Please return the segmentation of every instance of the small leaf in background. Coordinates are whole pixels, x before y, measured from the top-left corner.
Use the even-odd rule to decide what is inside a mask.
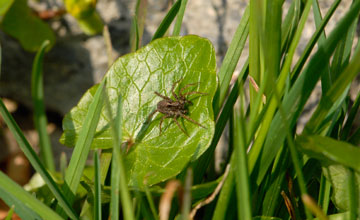
[[[354,146],[346,142],[336,140],[329,137],[325,137],[317,135],[303,135],[296,138],[296,143],[299,148],[310,157],[312,157],[321,161],[326,165],[335,163],[347,166],[359,172],[360,170],[360,148]]]
[[[103,30],[103,23],[101,18],[96,10],[96,4],[97,0],[64,0],[65,5],[67,10],[77,21],[80,27],[86,34],[91,35],[97,34],[102,32]]]
[[[209,146],[214,133],[214,118],[212,106],[212,100],[216,90],[216,66],[214,48],[208,40],[195,36],[187,36],[183,37],[172,37],[159,39],[134,53],[126,55],[118,59],[109,70],[107,74],[107,91],[113,112],[116,112],[117,101],[120,94],[123,98],[123,110],[122,143],[128,146],[129,151],[125,158],[125,167],[129,181],[129,185],[136,186],[142,186],[145,176],[149,185],[166,180],[178,174],[189,162],[198,158]],[[195,94],[189,95],[188,99],[192,101],[193,105],[189,106],[189,117],[205,127],[203,128],[179,117],[178,121],[181,127],[185,129],[188,135],[181,131],[172,118],[165,119],[162,125],[162,131],[160,135],[159,124],[163,114],[156,113],[149,124],[145,123],[148,117],[162,99],[153,93],[157,92],[168,97],[174,98],[171,92],[172,84],[180,80],[175,89],[175,93],[179,93],[180,89],[186,87],[184,93],[193,91],[205,93],[207,95]],[[97,88],[96,86],[88,90],[75,108],[65,116],[63,123],[64,132],[61,139],[62,143],[69,146],[74,146],[80,130],[89,105]],[[112,148],[112,137],[109,123],[111,119],[107,118],[104,107],[92,145],[93,148]],[[193,86],[185,87],[189,84]]]
[[[332,196],[332,200],[335,205],[339,210],[344,211],[349,211],[350,207],[349,206],[349,183],[348,185],[349,177],[348,179],[349,174],[348,169],[345,167],[341,165],[337,164],[338,165],[332,165],[325,167],[323,167],[323,171],[326,178],[331,182],[333,189]],[[360,185],[359,187],[360,179],[360,174],[357,172],[355,172],[356,191],[358,192],[358,198],[360,198]],[[360,205],[358,204],[359,205],[358,209],[360,209]]]
[[[6,13],[7,11],[13,3],[15,1],[13,0],[4,0],[0,1],[0,22],[1,22],[3,17]]]
[[[55,36],[52,30],[48,25],[33,14],[31,10],[27,5],[27,0],[16,0],[11,6],[6,13],[3,18],[0,28],[5,32],[18,40],[21,44],[24,49],[33,52],[37,51],[45,40],[50,40],[50,48],[55,42]],[[0,6],[2,8],[2,2]]]
[[[349,211],[349,178],[348,167],[355,169],[355,187],[357,192],[359,193],[358,198],[360,198],[360,189],[359,185],[360,181],[360,173],[359,175],[360,167],[360,148],[354,146],[346,142],[336,140],[329,137],[314,135],[309,136],[303,135],[296,139],[297,146],[306,154],[310,157],[320,160],[322,163],[322,168],[325,176],[331,183],[333,187],[332,200],[338,209],[342,211]]]

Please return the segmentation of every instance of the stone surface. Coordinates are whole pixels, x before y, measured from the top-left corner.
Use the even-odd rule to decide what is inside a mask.
[[[56,45],[45,57],[44,69],[46,104],[49,109],[64,115],[76,104],[83,93],[95,83],[99,82],[107,69],[107,55],[104,41],[102,35],[92,36],[85,36],[78,27],[75,19],[66,14],[63,18],[51,20],[50,25],[55,29],[58,36]],[[217,53],[219,66],[240,20],[248,1],[242,0],[198,0],[196,1],[188,1],[187,10],[185,14],[181,34],[193,34],[208,38],[213,42]],[[23,51],[16,41],[0,31],[0,39],[2,43],[3,56],[2,69],[0,79],[0,96],[11,98],[31,108],[30,85],[31,67],[34,55]],[[98,2],[97,9],[106,24],[108,24],[116,57],[129,52],[129,36],[131,25],[131,20],[134,13],[135,1],[127,0],[102,0]],[[170,0],[148,0],[148,7],[143,40],[144,44],[148,43],[167,11]],[[298,53],[302,51],[310,37],[315,30],[313,23],[312,13],[311,13],[299,46]],[[331,30],[342,15],[350,6],[351,0],[341,2],[337,12],[328,24],[327,33]],[[43,10],[48,8],[48,4],[44,0],[30,5],[37,10]],[[245,61],[248,55],[248,46],[246,46],[240,59],[239,66]],[[325,0],[319,2],[324,14],[331,4]],[[284,14],[292,1],[285,1]],[[61,0],[54,6],[61,5]]]

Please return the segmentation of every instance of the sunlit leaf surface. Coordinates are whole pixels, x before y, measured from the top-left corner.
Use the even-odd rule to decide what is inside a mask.
[[[180,172],[186,164],[200,156],[208,148],[214,132],[214,117],[212,107],[212,100],[216,90],[216,66],[214,48],[208,40],[195,36],[187,36],[183,37],[174,37],[159,39],[134,53],[119,58],[107,72],[107,90],[112,108],[112,112],[116,112],[117,101],[120,94],[123,98],[123,146],[128,152],[125,158],[125,164],[128,174],[130,185],[141,186],[145,177],[148,184],[154,184],[174,176]],[[183,93],[192,92],[199,92],[207,94],[191,94],[186,97],[194,104],[188,106],[189,117],[206,128],[199,126],[182,118],[177,119],[180,125],[187,133],[182,132],[172,118],[165,119],[162,125],[162,132],[160,133],[159,126],[163,113],[156,113],[150,123],[146,123],[148,117],[162,99],[153,92],[157,92],[175,100],[171,92],[172,85],[179,80],[174,91],[177,95],[183,87]],[[89,105],[97,88],[96,85],[85,94],[76,107],[72,109],[70,113],[65,116],[63,123],[64,133],[61,140],[65,145],[74,146]],[[94,148],[112,148],[112,139],[108,116],[104,107],[100,119],[92,146]]]

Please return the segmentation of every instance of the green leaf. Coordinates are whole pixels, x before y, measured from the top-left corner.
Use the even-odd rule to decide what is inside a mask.
[[[102,20],[100,16],[96,10],[96,4],[97,0],[64,0],[65,6],[67,10],[77,21],[80,27],[86,34],[91,35],[97,34],[102,32],[103,28],[103,24]]]
[[[13,4],[14,0],[3,0],[1,1],[0,2],[0,23],[2,19],[2,18],[6,13],[12,4]]]
[[[107,74],[108,83],[106,88],[112,108],[112,112],[116,112],[119,95],[123,96],[123,108],[122,141],[130,150],[125,159],[125,164],[130,185],[142,186],[145,175],[149,186],[177,175],[189,161],[196,159],[207,149],[214,134],[214,117],[212,107],[212,101],[216,88],[216,66],[214,48],[208,40],[195,36],[186,36],[184,37],[171,37],[156,40],[138,51],[119,58],[110,69]],[[193,83],[193,85],[186,88],[184,92],[198,91],[207,95],[194,94],[187,96],[193,103],[189,108],[189,117],[205,127],[205,129],[182,118],[177,119],[181,127],[186,130],[188,136],[180,130],[176,123],[170,118],[163,121],[161,134],[159,128],[159,124],[163,115],[159,113],[155,114],[150,124],[144,123],[162,98],[155,96],[154,91],[172,98],[171,90],[173,83],[180,80],[175,87],[175,93],[187,85]],[[84,120],[89,104],[92,100],[96,85],[86,93],[75,108],[65,116],[63,123],[64,133],[60,141],[69,146],[74,146]],[[92,145],[93,148],[111,148],[113,142],[108,118],[103,109]]]
[[[323,167],[323,171],[325,176],[331,183],[333,187],[332,200],[335,205],[339,210],[344,211],[348,211],[350,207],[349,206],[350,201],[349,194],[349,174],[347,170],[348,169],[343,166],[338,164],[334,165],[332,165],[325,167]],[[358,199],[360,195],[360,189],[359,185],[360,181],[360,174],[357,172],[355,172],[355,179],[358,196],[357,194]],[[360,208],[359,206],[358,209]]]
[[[25,50],[36,52],[45,40],[50,40],[50,48],[55,42],[55,36],[53,32],[49,26],[33,14],[31,10],[27,5],[27,0],[16,0],[11,6],[8,10],[4,17],[0,26],[3,31],[17,39]]]
[[[327,164],[335,163],[344,165],[353,169],[359,172],[360,170],[360,148],[354,146],[346,142],[340,141],[327,137],[315,135],[310,136],[302,135],[296,139],[296,143],[299,148],[305,153],[309,156],[318,159],[323,162]]]

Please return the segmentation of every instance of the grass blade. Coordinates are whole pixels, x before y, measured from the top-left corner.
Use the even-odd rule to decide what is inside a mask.
[[[230,204],[231,196],[233,193],[235,181],[235,158],[234,154],[231,155],[230,164],[230,168],[229,173],[223,185],[218,199],[216,205],[214,213],[212,217],[213,220],[222,219],[226,219],[226,213]]]
[[[318,205],[323,208],[322,209],[325,214],[327,214],[329,205],[330,203],[331,184],[330,181],[327,180],[323,174],[322,173],[320,183],[320,187],[318,199]]]
[[[2,100],[0,98],[0,113],[8,127],[14,136],[19,146],[33,167],[41,176],[46,183],[49,188],[62,207],[68,215],[70,217],[74,219],[78,219],[77,215],[70,205],[69,201],[60,190],[58,186],[47,171],[37,155],[26,139],[21,130],[11,115],[7,110]]]
[[[67,197],[70,198],[71,203],[72,203],[81,178],[90,149],[93,137],[97,126],[101,111],[102,107],[104,90],[104,86],[106,82],[106,79],[104,79],[97,89],[92,102],[86,115],[83,126],[80,132],[79,137],[77,141],[67,170],[65,176],[65,192]]]
[[[310,61],[303,73],[299,77],[289,92],[284,98],[283,103],[284,112],[286,112],[286,118],[282,118],[280,114],[277,113],[271,123],[270,127],[260,158],[254,157],[251,149],[249,156],[250,171],[253,171],[254,165],[250,163],[258,162],[259,171],[257,179],[257,183],[261,182],[265,174],[279,149],[285,138],[286,133],[284,121],[289,122],[291,128],[293,127],[296,120],[299,117],[300,113],[317,82],[324,67],[323,64],[329,62],[331,56],[336,47],[339,40],[343,37],[358,14],[360,7],[360,2],[356,2],[349,11],[338,24],[324,44],[317,52]]]
[[[158,38],[160,38],[164,36],[174,19],[178,13],[182,0],[177,0],[166,15],[164,19],[162,21],[155,33],[152,39],[152,41]]]
[[[191,168],[189,168],[186,173],[186,176],[184,186],[183,202],[182,203],[181,220],[185,220],[189,219],[189,215],[191,207],[191,189],[193,181],[193,173]]]
[[[47,206],[38,200],[33,196],[12,180],[2,172],[0,170],[0,186],[1,198],[5,201],[11,203],[7,205],[15,204],[15,210],[22,218],[27,219],[37,219],[36,214],[38,214],[40,218],[45,219],[52,219],[56,220],[57,219],[61,220],[62,218],[55,212]]]
[[[258,160],[257,159],[261,152],[263,144],[265,140],[273,120],[274,114],[278,105],[276,97],[271,97],[270,101],[269,106],[266,112],[258,134],[249,154],[249,167],[250,173],[253,171],[254,167]],[[282,69],[276,86],[274,86],[276,94],[282,94],[284,90],[285,86],[286,79],[290,71],[293,56],[294,56],[296,48],[300,39],[302,31],[306,21],[311,5],[309,1],[305,7],[304,12],[301,18],[293,40],[291,43],[289,51]],[[254,126],[254,123],[250,123],[250,135],[257,126]],[[254,116],[252,119],[250,114],[250,122],[254,121]],[[277,152],[273,152],[273,159]]]
[[[310,134],[314,132],[327,115],[332,108],[335,103],[342,94],[357,75],[360,69],[360,51],[357,51],[349,65],[346,68],[341,74],[331,87],[329,91],[321,98],[320,103],[307,124],[303,132]]]
[[[145,186],[144,188],[146,197],[149,204],[150,210],[153,216],[151,216],[155,219],[158,219],[158,215],[156,211],[154,200],[151,194],[151,192],[148,186]]]
[[[113,153],[111,171],[111,190],[110,215],[111,219],[119,219],[119,193],[120,193],[123,211],[124,219],[130,220],[135,219],[133,208],[133,205],[131,201],[130,193],[128,188],[123,159],[123,157],[120,151],[121,147],[122,133],[122,97],[120,96],[118,100],[117,106],[117,110],[116,115],[114,120],[110,120],[110,124],[112,132],[113,140]],[[114,118],[112,113],[111,108],[107,94],[105,100],[107,112],[109,114],[109,118]]]
[[[325,27],[337,8],[341,0],[336,0],[334,2],[319,26],[320,27],[317,27],[316,31],[310,40],[301,56],[293,69],[292,73],[292,77],[293,81],[295,81],[303,68],[310,54],[316,43],[317,42],[319,42],[319,47],[321,47],[325,42],[325,38],[321,38],[323,32]]]
[[[100,162],[99,158],[98,151],[95,151],[94,153],[94,157],[95,179],[94,184],[95,188],[94,195],[94,219],[99,220],[103,219],[102,218],[101,203],[101,181],[100,166]]]
[[[11,220],[14,212],[14,206],[14,205],[10,207],[12,208],[10,208],[6,217],[5,220]]]
[[[221,108],[223,104],[230,85],[230,81],[239,59],[245,44],[247,38],[249,33],[249,19],[250,11],[249,7],[247,7],[242,18],[240,23],[237,28],[227,51],[218,74],[219,78],[219,82],[220,86],[219,87],[218,92],[214,98],[213,104],[214,108],[214,115],[218,115]]]
[[[131,36],[130,40],[131,46],[131,51],[137,51],[141,46],[141,42],[143,34],[147,10],[147,0],[137,0],[136,4],[135,13],[132,24]]]
[[[249,183],[248,166],[247,159],[247,155],[246,151],[247,145],[245,130],[244,120],[241,107],[235,107],[234,112],[234,154],[236,155],[235,160],[236,162],[235,177],[237,197],[238,219],[252,219],[251,204],[251,199]]]
[[[132,30],[131,33],[131,38],[130,42],[131,46],[131,52],[134,52],[138,50],[139,48],[139,43],[140,39],[138,25],[137,19],[136,15],[133,19],[131,30]]]
[[[173,36],[178,36],[180,33],[183,20],[184,12],[185,14],[186,5],[188,0],[181,0],[181,3],[180,8],[177,14],[177,18],[175,23],[173,32]]]
[[[215,133],[212,140],[211,144],[208,149],[199,159],[194,166],[194,184],[200,183],[203,176],[210,163],[213,154],[226,125],[227,121],[231,116],[230,112],[233,107],[235,102],[236,102],[239,91],[239,86],[245,79],[248,75],[249,66],[248,61],[246,61],[239,76],[232,89],[227,99],[215,125]]]
[[[45,51],[50,44],[49,40],[44,41],[36,55],[33,65],[32,71],[31,90],[32,97],[33,101],[34,111],[34,121],[35,127],[38,133],[39,139],[40,151],[40,155],[47,169],[51,171],[55,171],[55,167],[52,149],[50,138],[48,134],[46,129],[47,125],[47,119],[45,111],[44,97],[43,78],[43,67],[42,67]]]

